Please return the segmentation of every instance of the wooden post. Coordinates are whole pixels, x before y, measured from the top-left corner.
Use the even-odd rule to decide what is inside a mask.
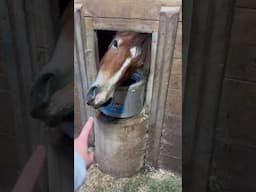
[[[144,160],[146,147],[147,137],[148,118],[142,112],[141,114],[129,119],[119,119],[108,117],[102,114],[97,114],[96,118],[95,127],[95,149],[96,161],[103,172],[111,175],[115,177],[126,177],[131,176],[140,171],[144,164]]]
[[[151,107],[150,122],[149,132],[151,140],[149,142],[149,146],[147,156],[149,163],[155,167],[157,167],[160,148],[160,142],[164,117],[164,114],[167,94],[169,81],[170,77],[172,64],[172,60],[175,44],[176,36],[179,14],[179,7],[162,7],[160,12],[160,16],[158,38],[158,43],[157,50],[155,71],[154,77],[153,90]],[[165,51],[168,50],[168,53]]]

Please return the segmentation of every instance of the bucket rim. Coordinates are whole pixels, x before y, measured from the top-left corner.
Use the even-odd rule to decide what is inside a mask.
[[[117,88],[117,92],[119,90],[127,90],[127,88],[129,92],[130,90],[141,86],[145,84],[146,80],[145,79],[145,75],[144,75],[140,72],[136,71],[132,74],[131,78],[136,75],[139,76],[140,80],[138,80],[138,81],[130,85],[126,86],[120,86]],[[136,79],[134,80],[136,81]]]

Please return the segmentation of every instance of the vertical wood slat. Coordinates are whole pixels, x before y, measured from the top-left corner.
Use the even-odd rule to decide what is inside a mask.
[[[151,135],[152,139],[149,145],[150,155],[148,151],[147,157],[148,156],[149,163],[155,167],[157,167],[157,165],[160,149],[160,143],[162,128],[164,117],[165,106],[169,80],[171,71],[172,61],[174,51],[176,36],[179,14],[179,7],[162,7],[160,11],[160,20],[158,36],[158,45],[157,50],[155,71],[154,78],[152,101],[151,112],[150,117],[149,134]],[[165,50],[170,50],[169,54],[165,54]]]
[[[3,58],[6,64],[7,68],[8,80],[12,94],[12,102],[15,107],[16,105],[16,109],[14,110],[15,130],[17,135],[17,141],[20,145],[18,147],[18,159],[19,163],[18,163],[20,168],[24,165],[29,154],[28,145],[29,147],[29,141],[26,134],[25,135],[25,131],[20,128],[21,125],[25,125],[25,121],[22,117],[23,110],[21,104],[20,100],[21,96],[21,91],[16,83],[18,80],[17,59],[16,52],[14,51],[7,51],[10,50],[15,50],[14,47],[15,41],[14,43],[13,35],[11,27],[11,18],[8,16],[10,15],[7,3],[6,1],[1,1],[0,4],[0,12],[1,24],[0,26],[4,26],[4,28],[1,28],[2,42],[3,49],[3,53],[4,57]]]
[[[81,117],[81,125],[84,125],[90,115],[91,117],[93,113],[91,108],[88,106],[86,101],[87,99],[86,95],[86,91],[88,90],[90,84],[89,81],[88,76],[91,72],[87,70],[89,65],[87,60],[85,59],[87,58],[86,53],[86,46],[88,39],[84,38],[85,32],[85,26],[82,15],[82,4],[75,3],[74,11],[75,31],[74,57],[75,77],[75,82],[77,89],[78,93],[80,117]],[[89,136],[89,141],[90,145],[94,145],[94,129]],[[83,127],[75,127],[76,132],[77,134],[81,131],[79,130]]]
[[[151,105],[153,90],[153,85],[155,69],[156,61],[156,54],[157,46],[158,36],[158,32],[153,32],[152,35],[151,53],[150,63],[150,67],[149,71],[150,71],[148,79],[147,87],[146,91],[147,90],[145,105],[145,113],[148,114],[149,114],[151,109]]]
[[[183,182],[185,187],[184,190],[194,192],[207,190],[209,171],[213,146],[213,142],[215,131],[216,120],[224,71],[224,65],[227,58],[227,51],[231,26],[232,16],[233,0],[204,1],[198,0],[194,2],[193,15],[191,36],[188,60],[188,65],[185,89],[183,111],[183,150],[183,165],[185,172],[183,172]]]
[[[83,41],[82,36],[83,32],[82,34],[81,9],[81,4],[80,6],[76,4],[75,5],[74,15],[75,29],[75,34],[74,53],[74,57],[75,77],[75,83],[77,88],[80,107],[79,105],[81,116],[81,122],[82,124],[86,121],[87,117],[85,106],[86,102],[85,101],[86,99],[83,90],[88,87],[88,83],[86,77],[86,65],[84,55]]]
[[[15,118],[15,133],[17,140],[17,146],[18,152],[20,169],[24,166],[26,162],[33,150],[33,149],[38,142],[42,142],[44,137],[39,130],[36,135],[34,127],[38,127],[38,124],[32,120],[29,114],[29,104],[30,88],[32,80],[32,65],[31,54],[29,45],[28,28],[23,26],[27,26],[27,19],[25,13],[25,7],[24,1],[5,1],[1,1],[2,5],[0,7],[5,10],[1,11],[3,18],[4,23],[4,27],[2,31],[4,35],[4,50],[6,51],[5,56],[7,66],[8,76],[9,81],[12,94],[12,98],[13,106],[15,106],[14,114]],[[48,189],[46,177],[41,177],[44,185],[41,185],[41,181],[39,188],[41,192]],[[46,175],[46,172],[42,173]]]
[[[231,38],[229,44],[228,60],[226,62],[225,75],[222,87],[221,100],[219,104],[219,108],[216,129],[215,147],[212,159],[211,182],[212,186],[220,185],[223,191],[256,191],[256,186],[254,181],[255,175],[255,153],[256,140],[255,133],[255,119],[256,107],[255,103],[256,99],[256,65],[255,58],[256,46],[255,29],[256,20],[255,1],[246,0],[242,1],[237,1],[234,7],[233,22],[232,21]]]

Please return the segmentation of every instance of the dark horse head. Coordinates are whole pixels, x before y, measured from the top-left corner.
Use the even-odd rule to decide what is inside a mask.
[[[74,31],[73,8],[73,4],[70,3],[67,7],[63,15],[62,20],[62,28],[53,53],[51,59],[37,76],[35,81],[32,86],[31,93],[31,113],[32,117],[37,118],[43,121],[50,126],[54,126],[70,118],[73,118],[74,98],[74,66],[73,56],[74,50],[73,51],[74,37]]]

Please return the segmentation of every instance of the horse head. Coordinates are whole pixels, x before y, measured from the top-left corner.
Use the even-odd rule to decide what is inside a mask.
[[[132,32],[118,32],[110,44],[107,51],[103,57],[100,63],[100,68],[96,80],[89,89],[87,96],[87,104],[93,106],[94,108],[98,108],[102,106],[108,102],[112,98],[115,91],[118,86],[130,77],[132,73],[143,65],[146,55],[145,42],[147,35],[142,33]]]
[[[74,66],[73,57],[74,31],[73,8],[73,2],[66,10],[63,16],[62,21],[62,28],[53,53],[49,61],[43,68],[37,76],[35,80],[32,85],[31,92],[31,113],[32,117],[40,119],[46,123],[46,124],[55,126],[56,125],[68,118],[72,118],[73,114],[74,100],[74,85]]]

